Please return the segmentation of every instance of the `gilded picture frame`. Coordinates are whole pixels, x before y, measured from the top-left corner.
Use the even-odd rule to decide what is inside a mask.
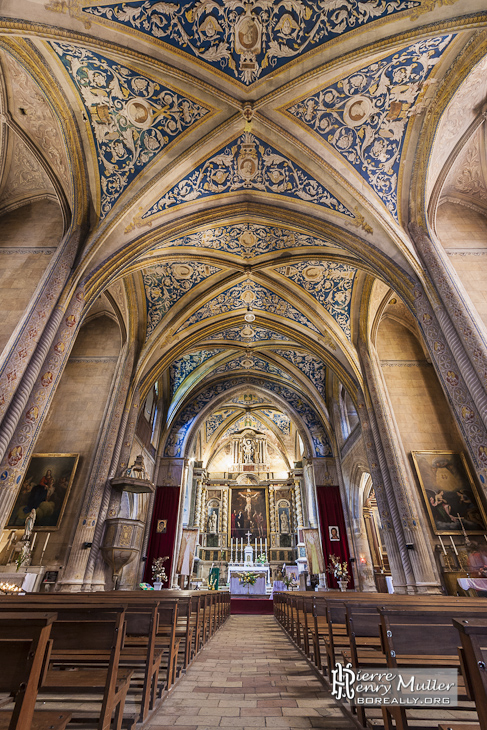
[[[228,541],[232,537],[240,540],[242,537],[244,544],[247,544],[247,538],[246,534],[249,530],[251,534],[250,541],[253,546],[256,538],[258,540],[267,538],[270,547],[270,525],[268,487],[261,487],[257,485],[242,484],[230,486],[230,490],[228,504]],[[257,524],[253,519],[253,513],[257,511],[257,514],[263,515],[265,509],[265,522]],[[247,499],[240,495],[249,493],[250,497],[250,505],[252,526],[248,518]],[[238,512],[242,513],[242,527],[239,527]],[[234,509],[236,511],[235,520],[233,517]],[[251,496],[257,493],[256,497]]]
[[[9,517],[6,528],[23,529],[27,516],[32,509],[36,509],[36,520],[34,526],[34,531],[51,531],[59,529],[65,510],[79,461],[79,454],[73,453],[66,454],[58,453],[39,453],[32,455],[13,508]]]
[[[463,452],[432,450],[430,451],[412,451],[411,455],[420,486],[433,533],[437,535],[462,535],[464,530],[467,535],[483,535],[487,528],[487,517],[476,485],[473,479]]]

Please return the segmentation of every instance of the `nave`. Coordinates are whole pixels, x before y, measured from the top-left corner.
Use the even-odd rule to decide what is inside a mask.
[[[216,727],[229,729],[260,728],[326,728],[330,730],[352,730],[354,725],[343,713],[305,659],[291,643],[272,616],[232,615],[211,642],[201,653],[160,710],[151,721],[149,727],[154,730],[176,727],[180,730],[209,730]]]

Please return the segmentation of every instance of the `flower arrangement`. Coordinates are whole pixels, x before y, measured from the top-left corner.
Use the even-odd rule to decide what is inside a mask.
[[[214,573],[213,575],[210,574],[208,582],[208,590],[217,591],[218,589],[218,573]]]
[[[266,553],[262,553],[256,557],[255,562],[261,564],[261,565],[265,565],[267,562],[267,558],[265,554]]]
[[[238,573],[239,581],[242,585],[254,586],[259,576],[255,573],[249,572],[243,573]]]
[[[346,561],[342,563],[338,557],[334,555],[330,555],[329,558],[330,562],[327,568],[327,572],[331,574],[339,581],[348,581],[349,577],[348,566]]]
[[[169,556],[163,557],[165,558],[160,557],[153,560],[152,567],[152,578],[153,582],[166,582],[167,578],[164,566],[164,562],[168,560]]]

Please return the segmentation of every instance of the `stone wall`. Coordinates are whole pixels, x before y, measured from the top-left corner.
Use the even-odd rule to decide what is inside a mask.
[[[88,479],[92,459],[97,446],[98,436],[108,399],[120,349],[120,335],[118,324],[108,316],[102,315],[86,323],[81,329],[56,392],[53,402],[35,447],[36,453],[80,453],[79,464],[60,529],[52,533],[43,563],[55,569],[64,563],[67,546],[72,538],[74,528],[83,499],[83,493]]]
[[[63,226],[60,209],[56,203],[49,201],[41,201],[13,210],[0,218],[0,308],[2,315],[0,322],[0,352],[2,351],[22,316],[62,236]]]

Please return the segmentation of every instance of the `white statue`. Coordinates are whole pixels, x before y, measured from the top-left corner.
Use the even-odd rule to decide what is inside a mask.
[[[217,533],[218,525],[218,519],[216,511],[213,511],[208,520],[208,532],[212,534],[213,534]]]
[[[280,521],[281,533],[288,533],[289,531],[289,523],[287,514],[283,511],[280,515]]]
[[[253,463],[254,459],[254,448],[253,443],[251,439],[246,439],[244,442],[243,447],[244,459],[244,463]]]
[[[25,525],[24,534],[22,538],[23,541],[27,541],[30,539],[36,519],[36,510],[32,509],[25,521]]]

